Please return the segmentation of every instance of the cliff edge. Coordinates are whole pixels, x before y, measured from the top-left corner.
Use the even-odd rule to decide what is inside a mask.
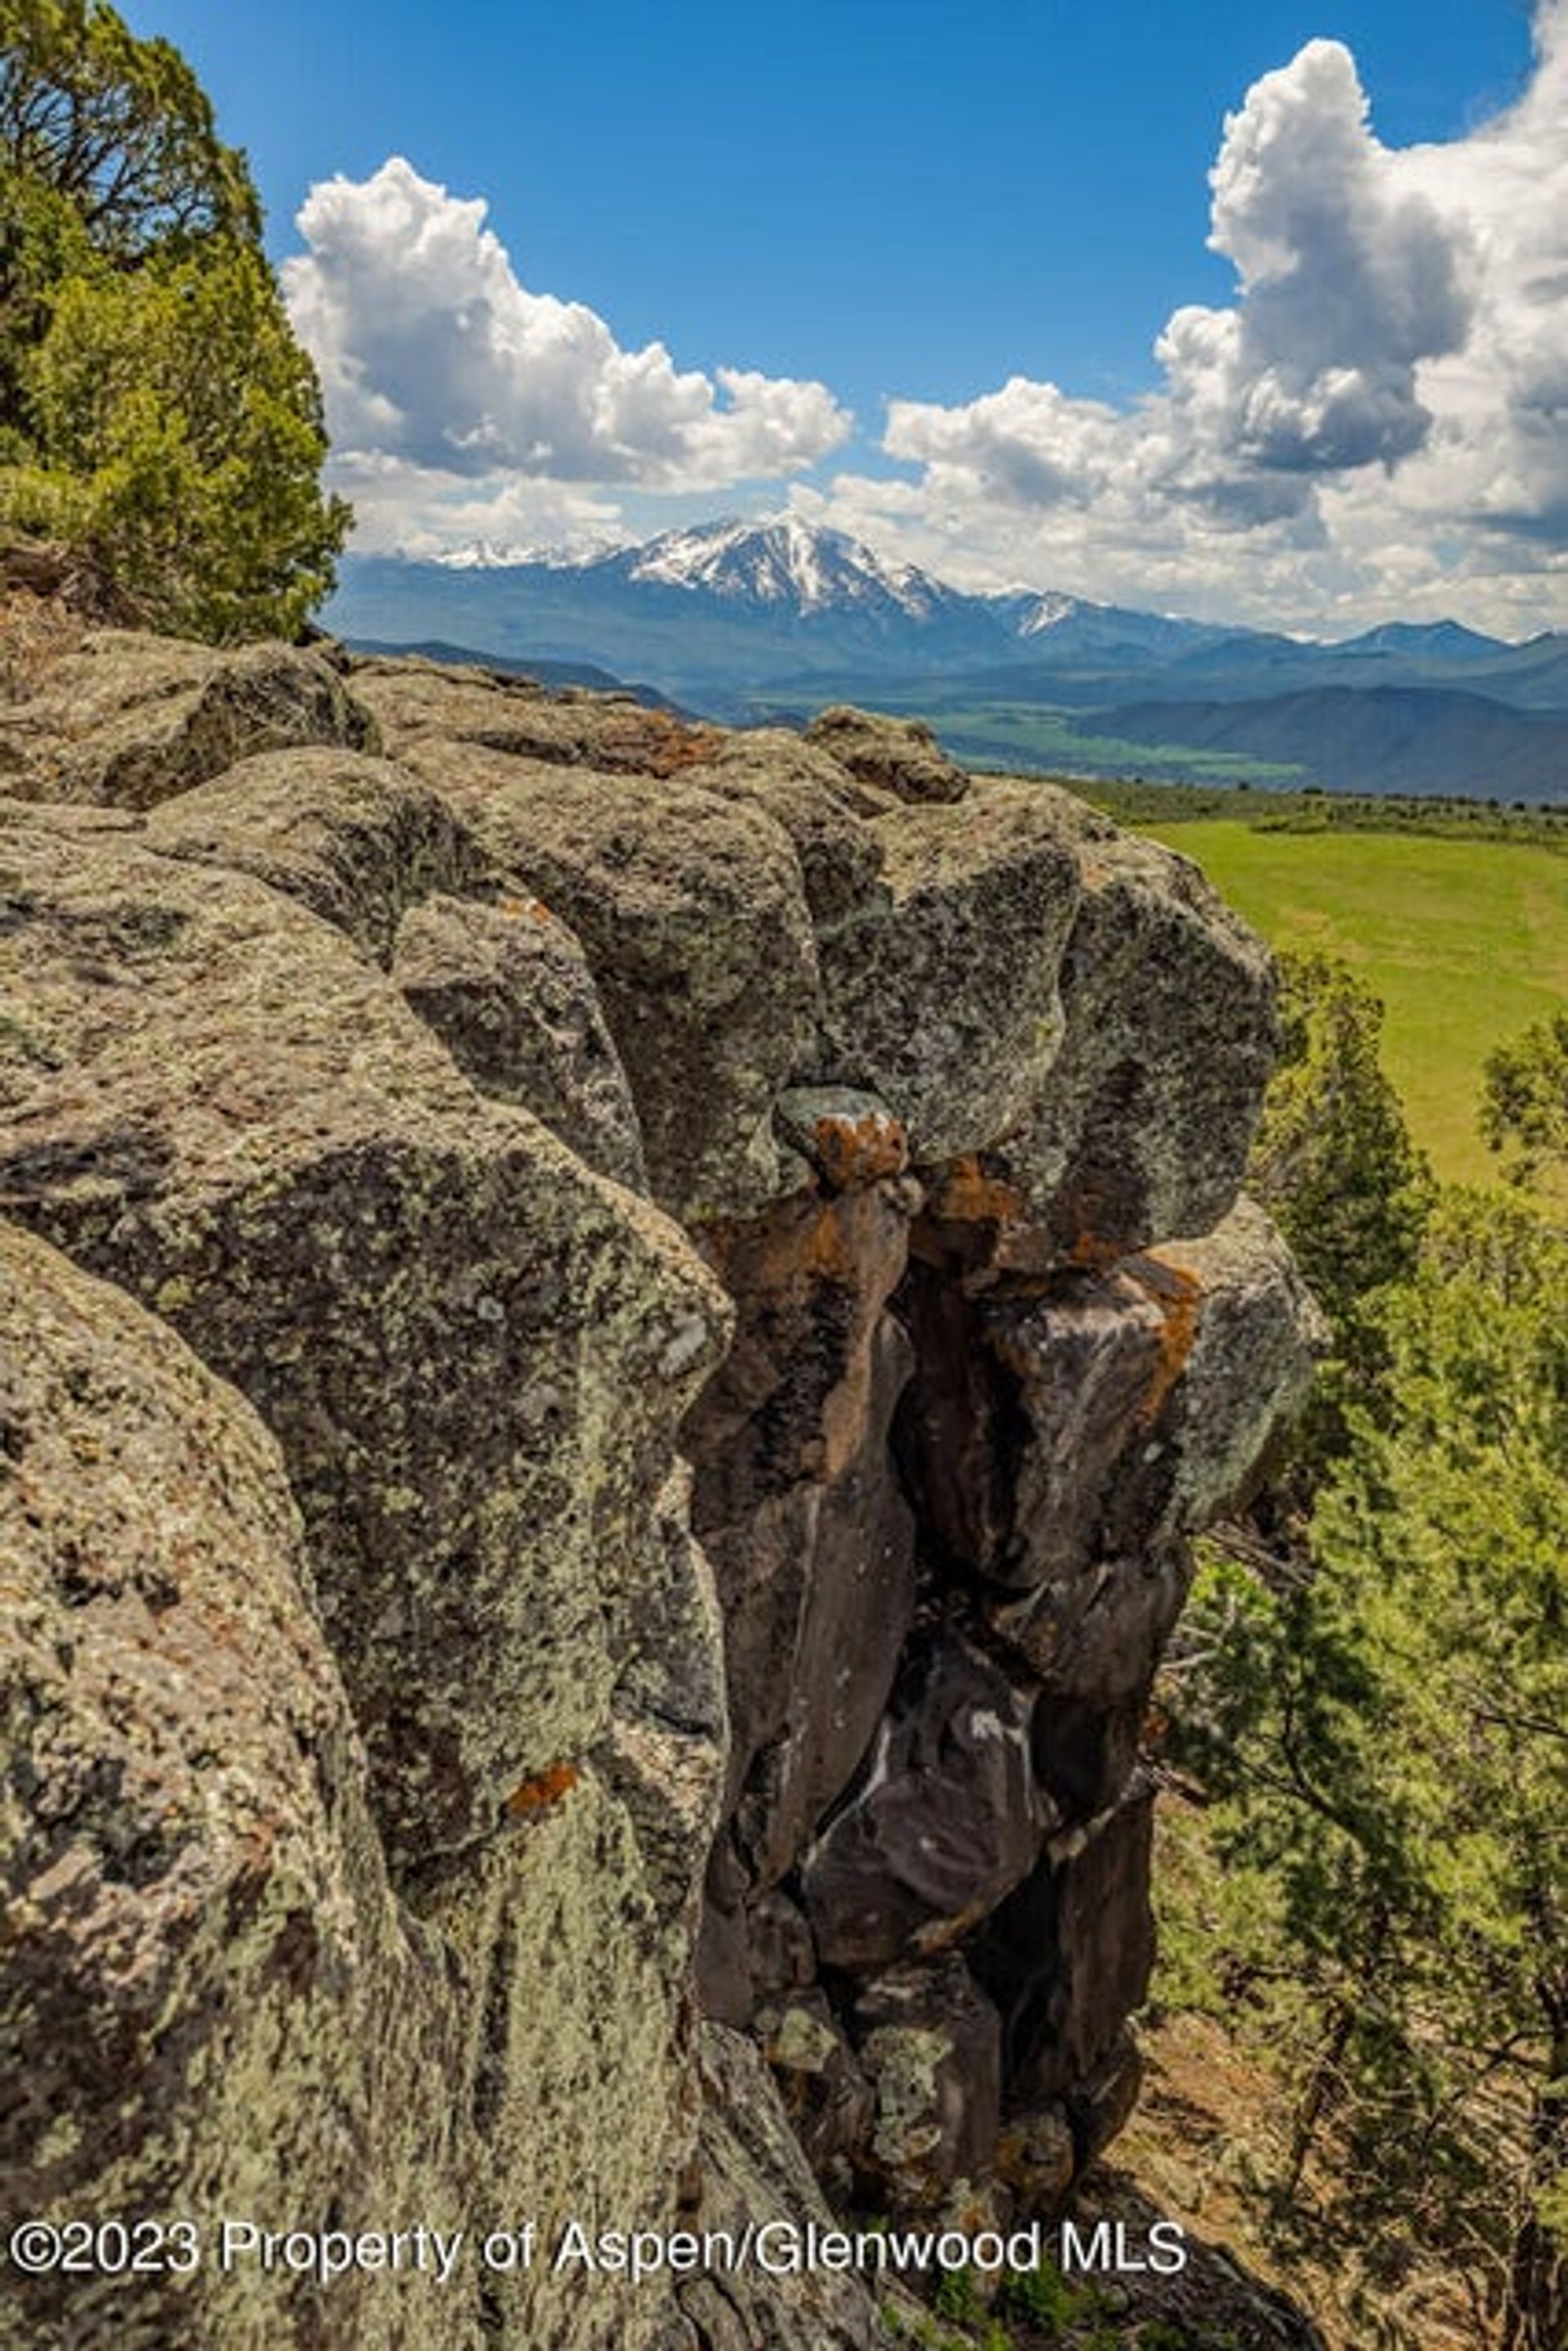
[[[1238,1191],[1274,1039],[1268,956],[1191,868],[1046,785],[969,778],[912,726],[835,711],[800,736],[697,727],[628,701],[425,664],[263,645],[237,653],[67,627],[0,703],[0,1560],[5,1593],[0,2203],[10,2219],[192,2224],[114,2275],[0,2273],[0,2339],[37,2348],[414,2351],[826,2351],[881,2341],[875,2295],[849,2274],[606,2274],[545,2257],[562,2230],[730,2230],[855,2205],[885,2215],[1048,2212],[1128,2113],[1151,1945],[1140,1728],[1153,1670],[1185,1596],[1190,1533],[1236,1498],[1309,1376],[1314,1315],[1281,1241]],[[225,2217],[263,2235],[425,2231],[418,2256],[332,2276],[220,2238]]]

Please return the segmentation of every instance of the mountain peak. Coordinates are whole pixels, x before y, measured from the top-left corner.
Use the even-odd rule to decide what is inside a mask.
[[[853,536],[787,514],[754,520],[733,518],[664,533],[616,560],[628,580],[704,590],[720,598],[793,609],[804,615],[844,609],[894,608],[912,617],[924,618],[951,593],[913,566],[889,564]]]

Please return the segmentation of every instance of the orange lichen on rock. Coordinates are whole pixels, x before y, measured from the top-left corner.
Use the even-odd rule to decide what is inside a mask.
[[[1164,1257],[1141,1256],[1130,1261],[1127,1270],[1158,1309],[1163,1322],[1149,1387],[1136,1414],[1138,1426],[1146,1429],[1154,1426],[1189,1359],[1198,1335],[1202,1309],[1202,1282],[1195,1272]]]
[[[1017,1187],[989,1173],[980,1155],[969,1155],[955,1161],[943,1174],[928,1196],[929,1213],[938,1220],[963,1223],[1006,1223],[1021,1219],[1024,1213],[1023,1198]]]
[[[506,1813],[514,1820],[532,1820],[555,1805],[577,1784],[581,1775],[577,1767],[570,1762],[561,1762],[547,1768],[544,1772],[525,1780],[506,1798]]]
[[[687,726],[665,712],[649,711],[636,731],[640,770],[659,778],[667,777],[716,758],[726,741],[722,732],[709,726]]]
[[[812,1129],[813,1155],[826,1182],[836,1190],[859,1188],[886,1177],[900,1176],[909,1165],[908,1131],[891,1113],[869,1111],[856,1116],[829,1113],[817,1118]]]

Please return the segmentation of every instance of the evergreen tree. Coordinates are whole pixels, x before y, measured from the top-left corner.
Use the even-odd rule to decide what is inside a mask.
[[[1529,1028],[1515,1043],[1496,1048],[1485,1065],[1481,1123],[1484,1137],[1495,1152],[1513,1148],[1517,1155],[1507,1171],[1512,1181],[1533,1184],[1546,1170],[1568,1171],[1568,1012],[1558,1012]]]
[[[1514,2351],[1564,2351],[1568,2317],[1568,1247],[1519,1205],[1455,1194],[1434,1218],[1415,1272],[1366,1309],[1381,1337],[1386,1370],[1376,1390],[1345,1410],[1345,1450],[1322,1481],[1310,1527],[1310,1572],[1272,1590],[1230,1564],[1209,1570],[1189,1640],[1207,1663],[1181,1683],[1178,1710],[1186,1756],[1210,1791],[1231,1977],[1299,2052],[1299,2124],[1290,2188],[1314,2139],[1329,2131],[1337,2152],[1340,2217],[1398,2264],[1417,2236],[1471,2280],[1496,2341]]]
[[[62,540],[149,625],[223,640],[265,632],[295,633],[330,585],[350,512],[317,485],[327,448],[315,371],[295,339],[260,242],[260,211],[243,156],[217,139],[210,106],[186,64],[167,43],[136,38],[105,0],[0,0],[0,530]]]

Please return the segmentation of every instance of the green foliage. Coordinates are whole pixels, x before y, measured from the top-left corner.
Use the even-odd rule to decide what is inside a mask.
[[[1333,2146],[1339,2217],[1397,2267],[1415,2237],[1439,2250],[1493,2306],[1511,2297],[1521,2346],[1555,2345],[1568,2313],[1551,2299],[1550,2224],[1568,2191],[1568,2117],[1559,2080],[1568,2069],[1568,1245],[1518,1205],[1479,1194],[1447,1196],[1410,1276],[1362,1305],[1382,1344],[1383,1376],[1345,1415],[1345,1450],[1320,1485],[1310,1530],[1310,1573],[1270,1588],[1231,1563],[1206,1570],[1189,1640],[1203,1667],[1182,1677],[1174,1699],[1181,1747],[1214,1799],[1208,1823],[1225,1873],[1217,1898],[1231,1981],[1298,2063],[1298,2127],[1287,2192],[1314,2142]]]
[[[1344,1322],[1366,1292],[1411,1272],[1431,1199],[1431,1177],[1409,1139],[1401,1107],[1378,1060],[1384,1008],[1346,966],[1321,954],[1285,953],[1280,956],[1282,1049],[1249,1167],[1249,1186],[1274,1215],[1316,1294],[1335,1322]]]
[[[189,68],[167,42],[137,40],[104,0],[0,0],[0,531],[64,541],[130,609],[152,626],[223,641],[264,632],[294,633],[329,587],[350,514],[317,486],[326,444],[315,371],[292,334],[275,282],[260,248],[260,213],[242,155],[217,140],[210,107]]]
[[[15,172],[66,199],[97,251],[124,266],[153,250],[215,236],[256,244],[261,233],[260,207],[242,153],[218,141],[210,103],[180,52],[163,39],[138,39],[106,0],[0,0],[0,146]]]
[[[1545,1168],[1568,1169],[1568,1012],[1560,1011],[1531,1026],[1515,1043],[1498,1047],[1486,1062],[1480,1123],[1488,1145],[1498,1153],[1512,1147],[1517,1155],[1506,1171],[1513,1183],[1532,1184]]]
[[[347,528],[347,509],[320,496],[317,476],[325,450],[314,371],[291,333],[265,262],[246,247],[151,264],[126,277],[69,279],[57,292],[52,323],[32,369],[35,411],[46,462],[15,470],[3,500],[24,528],[81,548],[140,609],[177,632],[222,641],[264,631],[293,635],[332,582],[331,559]]]

